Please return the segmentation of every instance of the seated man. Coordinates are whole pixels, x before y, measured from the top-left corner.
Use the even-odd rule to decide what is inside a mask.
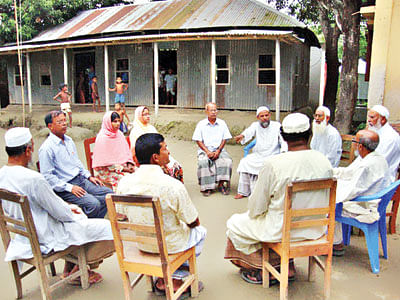
[[[260,242],[277,242],[281,240],[282,236],[284,205],[286,186],[293,181],[332,178],[332,168],[330,162],[322,153],[308,148],[308,142],[311,132],[308,117],[300,113],[293,113],[285,117],[282,123],[281,135],[288,145],[288,152],[268,157],[260,171],[254,190],[249,199],[247,212],[240,214],[235,214],[227,220],[227,233],[228,241],[225,254],[225,258],[241,268],[241,275],[244,280],[251,283],[262,284],[262,246]],[[296,196],[297,208],[314,208],[329,203],[329,194],[325,191],[302,192]],[[321,237],[325,231],[324,227],[305,228],[291,230],[291,238],[296,240],[317,239]],[[271,255],[270,263],[276,266],[280,264],[280,259]],[[295,271],[293,261],[289,264],[289,275],[292,279]]]
[[[381,105],[374,105],[368,112],[367,118],[368,122],[368,129],[376,132],[379,136],[379,144],[377,148],[376,147],[376,152],[382,155],[387,161],[390,172],[390,178],[393,183],[397,177],[397,172],[400,162],[400,137],[399,135],[388,122],[389,116],[389,112],[387,108]]]
[[[95,257],[93,262],[97,262],[97,258],[102,258],[106,255],[111,255],[114,251],[113,238],[109,221],[102,219],[89,219],[85,216],[80,208],[74,205],[69,205],[56,195],[50,186],[41,174],[27,168],[31,161],[33,150],[33,142],[31,134],[28,128],[21,128],[17,127],[7,131],[5,137],[6,151],[8,155],[8,163],[0,169],[0,187],[28,197],[32,215],[35,225],[41,250],[44,255],[54,251],[62,251],[72,245],[87,245],[87,253],[92,253]],[[10,243],[5,256],[5,261],[31,258],[33,255],[30,243],[26,238],[17,234]],[[6,212],[15,218],[22,219],[22,212],[16,209],[16,204],[4,200],[2,204]],[[90,271],[89,283],[99,282],[102,278],[100,274]],[[66,264],[64,275],[74,271],[72,264]],[[95,248],[100,252],[94,253],[90,248]],[[92,259],[88,254],[87,260],[90,264]]]
[[[228,195],[230,191],[230,181],[232,170],[232,158],[224,148],[226,141],[232,137],[226,124],[223,120],[217,118],[217,108],[215,103],[208,103],[205,108],[208,117],[197,123],[192,139],[199,145],[198,154],[198,169],[197,174],[200,186],[200,189],[204,196],[209,196],[213,190],[217,189],[224,195]]]
[[[319,106],[316,110],[314,115],[313,128],[313,134],[310,145],[310,149],[316,150],[324,154],[328,159],[331,163],[334,168],[339,166],[342,150],[342,140],[340,134],[337,129],[327,122],[330,120],[330,109],[324,106]]]
[[[379,137],[377,133],[369,130],[362,130],[357,133],[352,146],[355,147],[355,153],[358,157],[354,162],[347,167],[334,168],[334,176],[338,179],[337,184],[336,203],[343,202],[343,210],[342,214],[347,217],[352,217],[363,223],[373,223],[379,219],[379,214],[377,210],[379,200],[358,203],[356,202],[345,202],[360,196],[371,195],[381,190],[390,185],[390,171],[387,163],[384,157],[375,151],[379,143]],[[333,255],[341,257],[344,253],[344,248],[342,242],[342,228],[340,223],[336,223],[335,229],[334,246]]]
[[[148,195],[159,197],[161,205],[164,223],[165,237],[168,253],[176,253],[184,251],[194,246],[197,257],[201,252],[207,231],[199,222],[198,213],[190,198],[186,189],[182,182],[164,173],[161,167],[169,163],[169,151],[162,135],[155,133],[148,133],[139,137],[135,144],[136,156],[140,166],[134,173],[124,176],[119,183],[117,189],[117,194],[125,194]],[[147,208],[127,207],[126,211],[129,219],[137,221],[139,219],[145,224],[153,224],[153,216],[152,211]],[[187,275],[183,270],[178,269],[173,275],[174,281],[174,288],[177,289],[182,283],[181,279]],[[158,249],[156,245],[150,248],[139,244],[141,250],[153,253],[157,253]],[[158,291],[165,291],[164,281],[160,278],[156,283],[156,287]]]
[[[105,197],[107,193],[113,193],[112,189],[106,188],[98,178],[91,176],[89,171],[85,169],[78,157],[76,147],[73,141],[69,136],[65,135],[67,129],[65,113],[58,111],[52,111],[46,115],[45,120],[46,126],[50,129],[50,133],[48,137],[40,147],[39,152],[40,171],[58,196],[67,202],[75,204],[81,207],[85,214],[90,218],[103,218],[107,212]]]
[[[254,122],[245,130],[239,135],[235,137],[236,142],[244,144],[251,140],[255,135],[256,139],[256,143],[252,151],[252,153],[241,159],[237,171],[239,173],[238,194],[233,198],[238,199],[249,196],[251,193],[265,158],[282,152],[287,151],[287,144],[283,140],[280,134],[280,123],[275,121],[270,121],[270,111],[266,106],[260,106],[257,110],[256,116],[259,122]]]

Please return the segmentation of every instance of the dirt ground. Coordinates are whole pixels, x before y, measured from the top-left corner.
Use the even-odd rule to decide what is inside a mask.
[[[226,196],[216,193],[206,199],[200,194],[196,174],[196,147],[193,142],[178,138],[173,133],[165,138],[169,148],[174,157],[183,165],[185,185],[200,214],[200,221],[208,230],[207,239],[201,255],[197,260],[200,278],[206,287],[199,296],[198,300],[231,299],[279,299],[279,285],[265,290],[259,285],[252,285],[245,282],[240,278],[238,269],[223,259],[226,237],[226,221],[232,214],[246,211],[247,199],[235,200],[233,197],[237,187],[238,179],[236,168],[243,154],[242,146],[227,145],[227,149],[234,159],[234,170],[232,178],[232,195]],[[400,299],[400,286],[398,282],[400,271],[400,243],[398,234],[388,235],[389,260],[380,259],[381,271],[379,275],[374,275],[370,270],[369,260],[364,237],[352,236],[351,245],[347,248],[344,257],[333,259],[331,299],[366,299]],[[104,278],[104,282],[91,286],[86,292],[78,287],[68,286],[54,291],[54,299],[124,299],[123,289],[116,255],[103,262],[99,269]],[[307,259],[298,259],[295,263],[297,270],[296,281],[289,285],[289,299],[323,299],[323,273],[318,270],[315,282],[307,282]],[[161,127],[173,120],[178,121],[196,122],[205,116],[201,110],[187,110],[162,109],[155,121]],[[0,255],[0,281],[2,285],[1,299],[15,299],[15,288],[11,273],[4,260],[4,250],[1,246]],[[37,151],[46,136],[47,131],[41,123],[46,112],[56,107],[42,107],[34,112],[31,119],[35,144],[35,162],[37,158]],[[231,126],[247,126],[254,120],[254,112],[222,111],[220,115]],[[37,274],[31,274],[23,282],[24,299],[41,299]],[[93,135],[95,131],[85,128],[75,127],[67,133],[75,139],[81,160],[85,162],[83,147],[83,139]],[[89,107],[79,112],[73,108],[74,123],[91,124],[100,124],[102,114],[91,113]],[[134,289],[134,299],[146,300],[165,299],[146,291],[145,280]],[[0,112],[0,121],[4,127],[5,122],[20,114],[20,107],[14,107]],[[6,154],[4,150],[4,129],[0,127],[0,165],[6,164]],[[58,275],[62,272],[62,263],[57,263]],[[133,109],[129,109],[129,113],[133,118]]]

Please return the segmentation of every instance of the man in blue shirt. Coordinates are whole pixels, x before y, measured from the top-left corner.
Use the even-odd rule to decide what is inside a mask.
[[[75,204],[81,207],[85,214],[90,218],[103,218],[107,211],[105,200],[105,195],[114,192],[105,186],[99,179],[92,176],[89,171],[84,168],[78,157],[76,147],[72,139],[66,135],[67,126],[65,114],[61,111],[52,111],[46,115],[45,120],[46,125],[51,132],[39,150],[40,171],[58,196],[67,202]]]

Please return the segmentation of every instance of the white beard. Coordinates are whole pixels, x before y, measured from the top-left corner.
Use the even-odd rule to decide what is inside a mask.
[[[358,157],[359,155],[359,151],[356,149],[355,151],[354,149],[354,153],[355,157]]]
[[[374,126],[370,125],[369,124],[368,129],[377,133],[382,127],[381,123],[377,122]]]
[[[326,119],[324,120],[319,124],[317,123],[315,119],[313,121],[313,133],[316,134],[323,134],[325,131],[327,126],[327,122]]]

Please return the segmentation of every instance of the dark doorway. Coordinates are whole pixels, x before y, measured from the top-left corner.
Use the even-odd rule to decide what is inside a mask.
[[[160,75],[159,82],[159,103],[166,105],[177,105],[177,95],[177,50],[159,50],[159,71]]]
[[[9,93],[8,86],[7,67],[5,61],[0,61],[0,94],[1,108],[5,108],[9,103]]]
[[[75,54],[75,103],[92,103],[91,90],[90,85],[91,87],[92,79],[95,75],[95,52],[76,53]]]

